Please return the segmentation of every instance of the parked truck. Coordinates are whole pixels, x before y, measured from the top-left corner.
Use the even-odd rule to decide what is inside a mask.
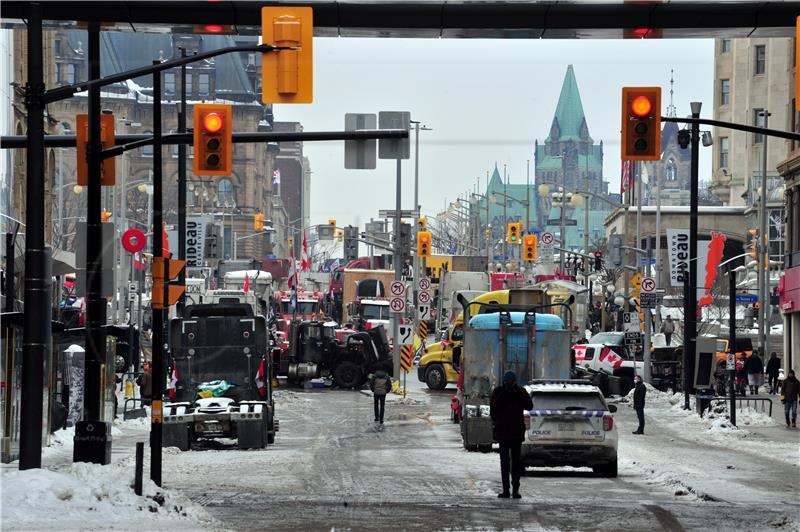
[[[352,307],[350,303],[357,303],[361,300],[372,299],[385,299],[391,284],[395,278],[395,273],[391,270],[345,269],[343,273],[342,292],[343,312],[342,323],[352,322],[355,316],[351,314]]]
[[[170,400],[163,405],[163,446],[176,446],[186,452],[201,438],[231,438],[236,440],[239,448],[262,448],[273,441],[280,425],[275,417],[268,349],[267,329],[264,316],[254,315],[251,305],[242,303],[187,305],[183,316],[170,320]]]
[[[456,297],[457,293],[462,292],[468,301],[485,292],[489,289],[489,278],[487,272],[477,271],[447,271],[440,277],[438,287],[437,325],[436,330],[446,327],[453,323],[461,309]]]
[[[569,303],[539,305],[527,303],[502,305],[492,304],[470,303],[461,298],[464,315],[464,333],[462,371],[459,388],[453,406],[453,418],[459,420],[463,445],[469,451],[489,451],[494,442],[493,427],[490,415],[490,400],[493,388],[501,384],[504,372],[508,370],[516,371],[520,386],[539,379],[558,380],[570,379],[574,366],[574,361],[570,350],[569,331],[563,320],[550,312],[561,310],[555,307],[568,307]],[[529,289],[529,300],[541,300],[543,295]],[[488,307],[483,314],[478,314],[480,306]]]

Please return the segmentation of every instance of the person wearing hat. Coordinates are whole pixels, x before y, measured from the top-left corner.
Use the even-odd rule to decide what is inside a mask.
[[[509,492],[509,472],[511,475],[511,486],[513,490],[513,498],[520,499],[519,487],[522,470],[520,455],[525,433],[524,412],[533,408],[531,397],[524,389],[517,385],[517,377],[514,371],[508,369],[503,376],[503,384],[493,390],[490,403],[490,415],[494,426],[495,438],[499,443],[500,454],[501,477],[503,490],[498,494],[498,498],[508,498],[512,496]]]

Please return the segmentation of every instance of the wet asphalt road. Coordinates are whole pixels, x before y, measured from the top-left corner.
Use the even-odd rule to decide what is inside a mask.
[[[177,488],[207,509],[226,528],[236,530],[698,530],[779,530],[792,528],[770,527],[762,503],[744,504],[676,496],[673,489],[650,482],[642,473],[621,471],[618,479],[597,478],[590,470],[528,470],[521,483],[522,501],[496,499],[500,483],[498,454],[468,453],[462,449],[457,427],[448,418],[451,390],[439,393],[423,390],[409,380],[416,390],[408,404],[388,401],[385,425],[372,422],[372,398],[363,393],[335,390],[282,390],[278,392],[278,416],[282,425],[274,445],[265,450],[241,451],[224,444],[211,444],[188,453],[165,452],[165,486]],[[777,513],[797,512],[797,506],[779,507]]]

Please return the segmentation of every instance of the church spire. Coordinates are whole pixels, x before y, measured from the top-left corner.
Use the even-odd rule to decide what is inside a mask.
[[[573,65],[569,64],[567,69],[552,124],[549,140],[582,140],[591,142],[574,71]]]
[[[675,70],[671,69],[670,90],[670,95],[669,104],[667,110],[667,117],[677,117],[676,111],[676,107],[674,105],[673,95],[674,93],[673,86],[674,88],[674,71]]]

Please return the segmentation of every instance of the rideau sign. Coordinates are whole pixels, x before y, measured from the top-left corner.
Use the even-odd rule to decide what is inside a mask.
[[[670,285],[673,287],[683,287],[685,277],[688,273],[689,267],[689,252],[690,248],[689,243],[689,230],[683,229],[667,229],[666,232],[669,256],[670,274]],[[708,237],[702,237],[703,239],[698,238],[696,250],[697,262],[697,278],[693,284],[697,287],[702,287],[705,277],[709,242]]]

